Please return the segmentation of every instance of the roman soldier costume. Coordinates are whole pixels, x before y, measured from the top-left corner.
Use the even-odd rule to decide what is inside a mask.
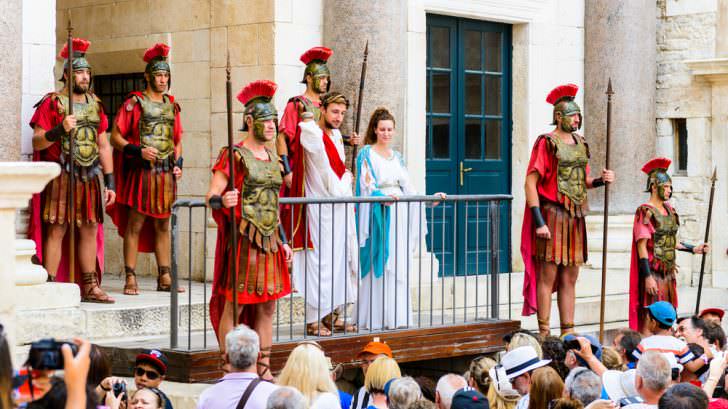
[[[83,271],[76,281],[87,289],[82,292],[82,300],[96,302],[114,302],[105,295],[97,296],[90,293],[97,287],[103,271],[103,210],[104,202],[102,186],[99,178],[102,172],[100,160],[99,138],[107,129],[108,121],[99,98],[87,89],[81,101],[69,101],[68,93],[54,92],[46,94],[35,106],[36,110],[30,122],[31,129],[42,128],[45,132],[44,139],[51,144],[46,148],[34,151],[32,160],[56,162],[62,167],[60,175],[51,181],[41,193],[34,196],[31,205],[31,218],[28,235],[36,242],[37,256],[43,261],[44,242],[47,238],[46,226],[74,223],[78,226],[98,224],[96,239],[96,271]],[[62,49],[59,58],[65,59],[64,72],[66,72],[70,59],[73,72],[92,69],[85,55],[91,43],[86,40],[75,38],[73,42],[73,56],[69,56],[67,45]],[[57,271],[49,271],[49,280],[69,281],[68,250],[68,238],[64,236],[62,254]],[[71,103],[76,122],[75,128],[70,132],[66,132],[62,123],[68,112]],[[112,173],[103,174],[106,189],[115,190]],[[75,193],[72,198],[70,186],[72,176],[75,184]],[[75,220],[71,220],[71,206],[75,207]],[[71,80],[66,86],[75,87]],[[71,162],[75,173],[71,176]],[[71,152],[71,137],[74,146]],[[74,95],[78,94],[74,87]]]
[[[312,101],[303,94],[289,99],[280,124],[280,133],[276,144],[277,150],[282,159],[285,174],[292,172],[292,183],[289,189],[285,187],[281,192],[282,196],[291,197],[305,197],[304,187],[305,181],[303,151],[300,142],[300,135],[301,131],[298,125],[302,120],[302,113],[311,111],[314,115],[314,121],[318,121],[320,114],[320,101]],[[302,83],[306,84],[306,77],[310,75],[313,79],[313,92],[320,94],[327,92],[330,87],[330,72],[326,63],[333,51],[325,47],[314,47],[305,52],[300,59],[306,66]],[[281,217],[282,223],[287,236],[291,238],[291,246],[294,251],[313,248],[306,227],[305,217],[306,211],[305,205],[283,206]],[[325,78],[329,81],[324,89],[320,84],[321,78]]]
[[[278,214],[279,208],[278,199],[282,182],[281,167],[276,153],[266,148],[270,160],[257,159],[252,152],[240,142],[234,148],[234,186],[240,193],[240,200],[235,209],[239,235],[234,257],[230,257],[230,210],[222,207],[221,196],[213,196],[210,200],[214,218],[218,226],[215,256],[213,288],[210,303],[210,315],[213,326],[217,332],[225,301],[232,302],[232,291],[237,291],[238,303],[242,305],[262,303],[280,298],[290,293],[291,287],[287,264],[281,246],[286,243],[286,237],[281,227]],[[263,130],[258,128],[258,124],[271,119],[277,121],[277,111],[271,100],[277,87],[272,81],[261,80],[250,83],[241,91],[237,98],[245,107],[244,114],[253,118],[255,129],[248,130],[251,136],[264,141]],[[221,172],[229,177],[229,160],[228,147],[221,149],[211,172]],[[255,319],[254,310],[245,307],[241,321],[252,327]],[[230,287],[230,267],[228,263],[234,259],[237,267],[237,281],[234,289]]]

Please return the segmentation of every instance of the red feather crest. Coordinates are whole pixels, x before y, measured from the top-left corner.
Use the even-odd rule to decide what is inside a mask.
[[[567,97],[574,98],[580,88],[574,84],[564,84],[566,85],[561,85],[553,89],[547,96],[546,100],[549,104],[554,105],[559,102],[563,98]]]
[[[247,84],[237,96],[237,99],[244,105],[254,98],[259,97],[263,97],[272,98],[277,89],[277,84],[269,80],[258,80]]]
[[[300,59],[304,64],[308,65],[312,61],[316,60],[320,60],[326,62],[331,55],[334,54],[332,50],[326,47],[313,47],[307,51],[302,55],[301,55]]]
[[[87,40],[79,38],[73,38],[72,43],[73,51],[85,54],[89,47],[91,43]],[[59,59],[68,59],[68,47],[66,42],[59,55]]]
[[[149,63],[153,59],[160,56],[167,58],[170,48],[170,47],[163,43],[158,43],[146,50],[143,58],[144,62]]]
[[[671,159],[663,157],[657,157],[659,158],[654,158],[647,162],[641,169],[644,173],[648,174],[656,169],[662,169],[667,170],[671,164]]]

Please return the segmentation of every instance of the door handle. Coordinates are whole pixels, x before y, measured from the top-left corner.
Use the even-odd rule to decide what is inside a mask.
[[[465,169],[463,162],[461,161],[459,165],[460,175],[460,186],[464,186],[464,174],[472,171],[474,169],[470,167],[466,168]]]

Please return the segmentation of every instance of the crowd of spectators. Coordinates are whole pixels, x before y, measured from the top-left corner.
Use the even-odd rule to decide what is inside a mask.
[[[323,347],[314,341],[303,341],[293,349],[273,384],[258,377],[256,363],[260,353],[258,333],[242,324],[227,334],[224,367],[230,369],[219,381],[208,388],[197,399],[198,409],[528,409],[728,409],[726,336],[721,327],[723,310],[709,309],[697,316],[677,318],[674,308],[666,301],[649,305],[645,335],[628,329],[618,330],[610,345],[603,345],[592,335],[569,334],[561,338],[550,336],[543,339],[523,329],[504,338],[505,352],[499,356],[480,356],[472,360],[464,374],[444,373],[436,380],[426,376],[411,377],[403,374],[389,346],[375,339],[356,354],[364,384],[350,395],[336,385],[342,372],[339,365],[334,365]],[[69,345],[63,345],[64,377],[56,379],[52,371],[30,368],[12,373],[6,339],[0,328],[0,409],[19,407],[48,408],[172,409],[171,401],[163,391],[169,362],[161,351],[143,350],[135,359],[133,385],[127,385],[123,379],[111,376],[111,366],[100,349],[80,340],[76,340],[78,352],[74,355]]]

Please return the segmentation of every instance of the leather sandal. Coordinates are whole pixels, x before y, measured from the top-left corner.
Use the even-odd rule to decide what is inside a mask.
[[[544,338],[550,335],[550,319],[548,318],[537,318],[539,334]]]
[[[171,292],[171,267],[163,266],[158,267],[157,288],[156,290],[162,292]],[[185,288],[179,287],[177,291],[180,293],[185,292]]]
[[[99,287],[96,275],[96,272],[86,272],[82,274],[82,281],[83,285],[81,301],[82,302],[110,304],[116,303],[114,299],[110,297]]]
[[[306,334],[312,336],[330,336],[333,334],[328,327],[320,322],[306,324]]]
[[[334,311],[322,319],[322,323],[329,329],[334,332],[357,332],[358,330],[356,324],[347,324],[340,316],[338,312]]]
[[[560,325],[561,333],[561,337],[562,337],[568,334],[576,332],[574,330],[575,326],[573,322],[571,323],[563,323]]]
[[[257,373],[260,378],[267,381],[272,381],[273,377],[272,373],[270,369],[270,363],[269,365],[272,350],[272,346],[260,348],[260,352],[259,357],[257,361]],[[269,362],[265,362],[262,360],[267,358]],[[268,374],[268,376],[265,375]]]
[[[135,271],[132,267],[125,266],[125,279],[126,281],[123,290],[123,294],[128,295],[139,295],[138,283],[136,277]]]

